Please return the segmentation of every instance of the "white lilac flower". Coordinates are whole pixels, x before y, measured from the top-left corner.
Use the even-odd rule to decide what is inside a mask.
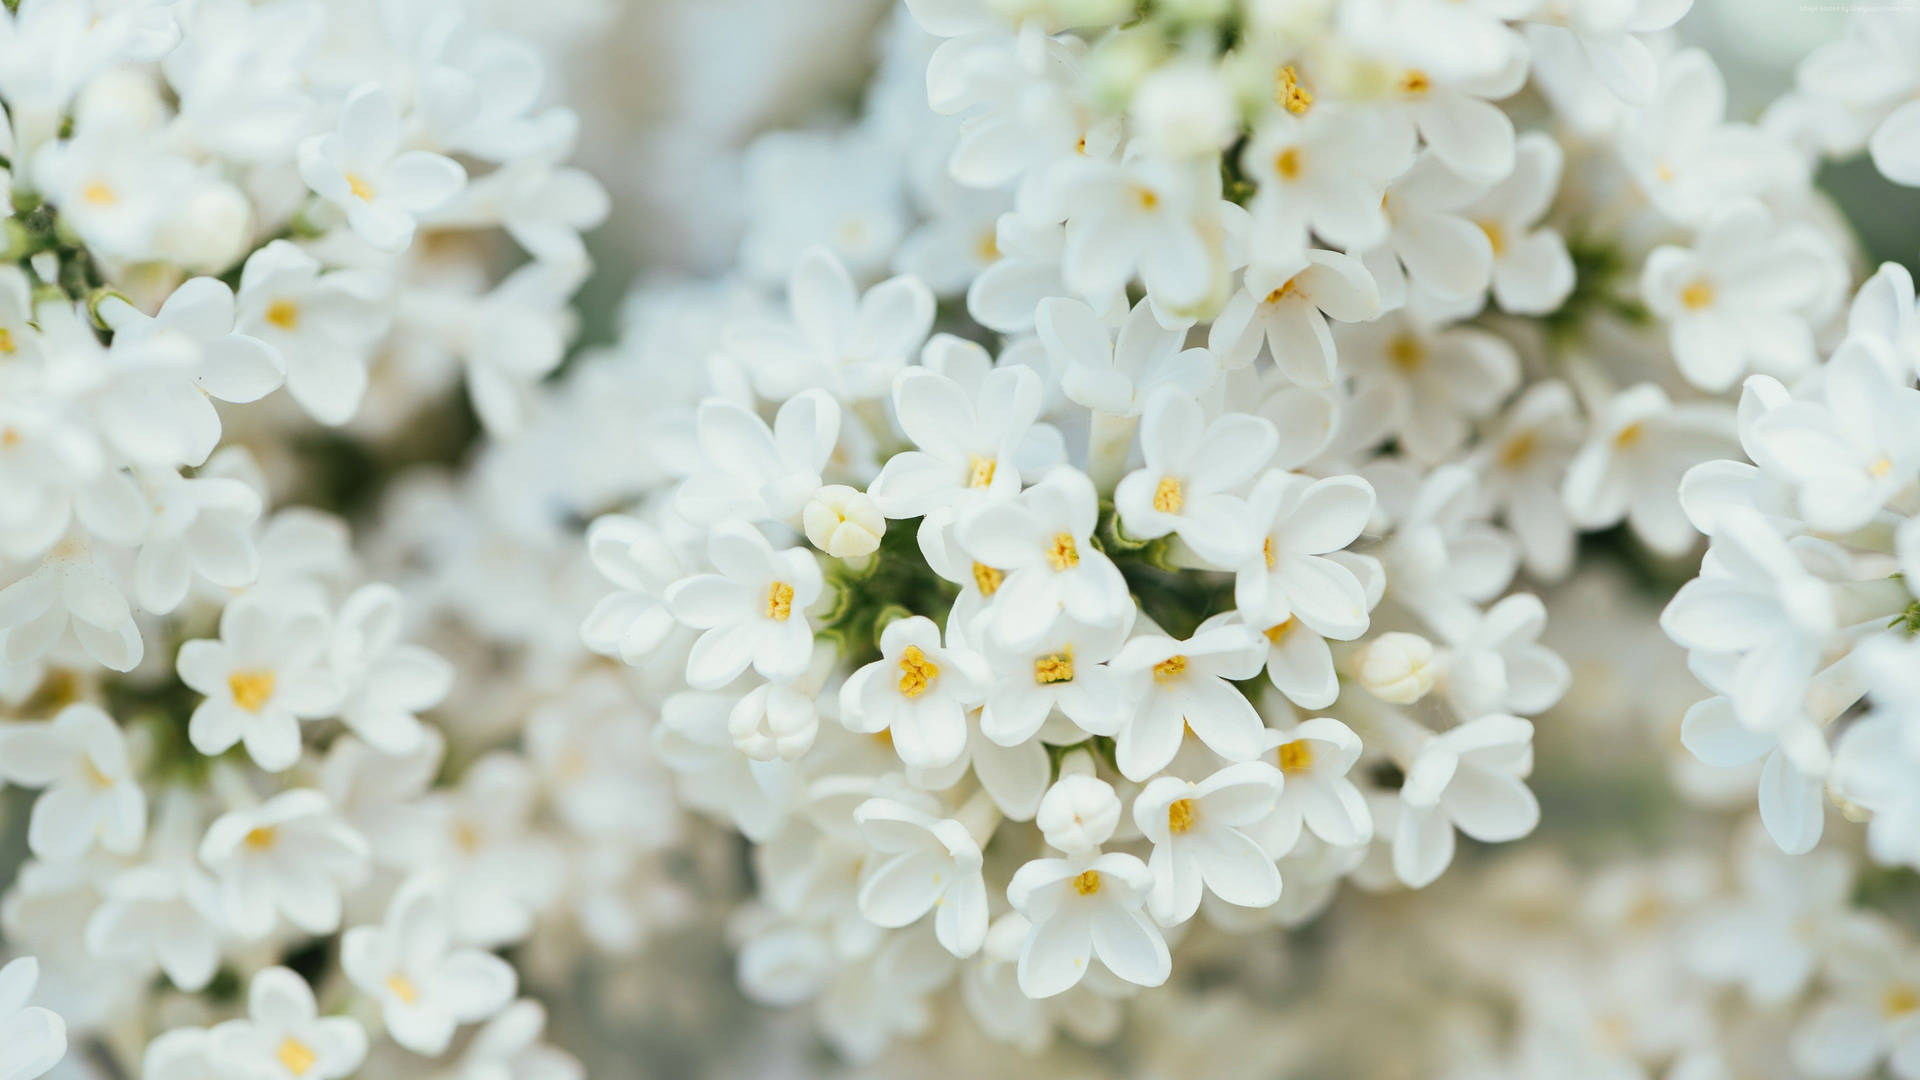
[[[962,822],[952,818],[939,819],[901,803],[879,797],[860,804],[853,817],[867,843],[881,855],[861,877],[858,904],[863,915],[882,927],[904,927],[935,910],[935,933],[941,945],[958,958],[969,957],[979,949],[987,933],[989,909],[979,845]]]
[[[1216,754],[1229,761],[1248,761],[1258,752],[1263,726],[1260,714],[1232,682],[1253,678],[1260,670],[1267,649],[1258,634],[1223,614],[1203,624],[1185,641],[1149,632],[1130,639],[1109,665],[1125,682],[1132,715],[1119,730],[1115,748],[1117,767],[1130,780],[1144,781],[1164,769],[1177,753],[1189,732]]]
[[[786,520],[799,514],[822,485],[820,475],[839,438],[842,411],[834,398],[821,391],[806,391],[783,403],[771,428],[751,410],[735,402],[715,399],[702,403],[697,418],[697,439],[707,465],[684,483],[675,494],[675,509],[696,523],[708,523],[736,513],[753,520]]]
[[[1364,322],[1381,314],[1378,286],[1359,260],[1339,252],[1315,249],[1290,260],[1257,262],[1246,271],[1243,288],[1236,292],[1213,321],[1208,333],[1208,346],[1226,369],[1246,366],[1258,356],[1263,340],[1275,364],[1296,384],[1311,387],[1330,385],[1337,371],[1337,355],[1328,319],[1343,323]]]
[[[977,561],[1004,574],[990,602],[992,633],[1007,643],[1034,641],[1063,618],[1091,625],[1113,624],[1126,616],[1132,607],[1125,580],[1111,559],[1091,542],[1098,515],[1097,493],[1085,474],[1069,467],[1058,467],[1014,499],[978,506],[961,518],[959,542]]]
[[[1204,562],[1223,569],[1235,567],[1250,555],[1257,541],[1248,523],[1249,509],[1238,492],[1266,468],[1279,442],[1275,427],[1262,417],[1232,412],[1208,422],[1198,402],[1171,388],[1158,391],[1143,414],[1139,435],[1144,467],[1123,477],[1114,492],[1114,506],[1129,537],[1155,540],[1173,533]]]
[[[391,586],[376,584],[357,589],[343,604],[333,625],[328,664],[344,687],[344,696],[336,710],[343,724],[370,745],[386,753],[402,755],[412,752],[424,739],[424,727],[416,714],[438,705],[450,691],[455,675],[446,660],[421,646],[403,641],[401,599]]]
[[[281,917],[307,933],[328,933],[339,928],[343,890],[359,885],[368,871],[367,841],[342,821],[325,796],[312,789],[292,789],[275,796],[256,808],[231,811],[215,820],[208,828],[200,847],[200,859],[218,878],[225,917],[236,933],[253,939],[269,932]]]
[[[1128,679],[1111,665],[1134,622],[1130,615],[1117,623],[1086,624],[1070,617],[1053,618],[1050,629],[1021,646],[1006,645],[990,635],[984,649],[993,678],[980,717],[981,734],[1003,747],[1016,747],[1038,736],[1055,743],[1076,742],[1086,735],[1115,736],[1124,730],[1132,713]]]
[[[677,619],[701,631],[688,657],[689,681],[698,689],[720,689],[751,667],[764,678],[785,682],[799,675],[812,656],[813,633],[806,610],[821,595],[822,574],[812,555],[801,548],[775,552],[764,536],[748,525],[716,527],[709,540],[708,557],[719,572],[685,578],[668,590],[665,600]]]
[[[882,398],[927,336],[933,321],[934,298],[928,288],[916,278],[903,276],[887,280],[861,294],[845,267],[827,249],[814,247],[802,254],[788,278],[789,325],[741,332],[729,339],[729,349],[743,358],[763,396],[782,401],[808,388],[821,388],[853,401]]]
[[[841,716],[850,729],[866,733],[887,732],[903,763],[914,769],[937,769],[951,764],[964,752],[967,738],[967,712],[987,699],[990,675],[984,658],[973,651],[942,645],[938,626],[921,615],[890,622],[879,638],[881,658],[856,670],[841,687]]]
[[[1373,820],[1366,802],[1350,775],[1363,750],[1361,740],[1343,723],[1330,717],[1313,717],[1287,730],[1273,729],[1265,733],[1262,755],[1270,753],[1281,776],[1281,785],[1270,813],[1247,829],[1271,858],[1285,858],[1300,845],[1303,827],[1329,846],[1348,847],[1364,843],[1373,836]]]
[[[39,976],[37,960],[24,956],[0,967],[0,1074],[12,1080],[34,1080],[50,1071],[65,1055],[68,1043],[66,1025],[58,1015],[42,1007],[27,1005]]]
[[[342,969],[359,989],[380,1003],[385,1028],[398,1044],[424,1056],[437,1057],[446,1050],[458,1025],[481,1021],[505,1008],[517,989],[514,969],[499,957],[475,948],[455,948],[444,902],[435,882],[417,878],[401,888],[392,901],[383,925],[351,928],[342,937]]]
[[[104,711],[89,704],[73,704],[45,723],[8,725],[0,730],[0,776],[17,785],[45,788],[34,804],[28,830],[28,846],[40,858],[69,859],[78,857],[95,843],[116,854],[127,855],[136,851],[145,839],[147,816],[145,797],[134,774],[123,732]]]
[[[1231,764],[1196,784],[1165,775],[1143,786],[1131,810],[1137,828],[1154,846],[1147,865],[1154,881],[1149,906],[1154,918],[1165,926],[1189,920],[1201,904],[1202,888],[1227,902],[1248,907],[1268,907],[1277,900],[1283,883],[1272,857],[1245,831],[1269,815],[1282,784],[1279,770],[1260,762]]]
[[[423,150],[401,150],[403,120],[393,93],[375,83],[356,88],[342,103],[337,130],[302,141],[298,153],[300,176],[316,194],[341,209],[355,233],[377,250],[400,251],[411,245],[419,216],[442,206],[464,186],[468,177],[460,165],[449,158]]]
[[[1119,852],[1032,860],[1019,868],[1008,885],[1008,902],[1032,924],[1018,962],[1019,987],[1031,998],[1048,998],[1072,988],[1086,975],[1093,958],[1122,980],[1142,986],[1158,986],[1170,973],[1170,955],[1162,933],[1143,908],[1152,890],[1152,874],[1136,856]]]
[[[1539,804],[1523,780],[1532,767],[1532,725],[1518,718],[1496,714],[1475,719],[1440,735],[1429,736],[1409,764],[1401,796],[1404,808],[1393,837],[1393,865],[1400,878],[1412,888],[1427,885],[1451,862],[1455,848],[1454,829],[1482,842],[1503,842],[1530,833],[1539,820]]]
[[[238,289],[236,330],[274,349],[285,373],[287,391],[307,413],[323,423],[341,424],[358,409],[368,385],[368,353],[387,323],[378,301],[380,283],[369,275],[353,271],[324,272],[320,260],[289,241],[273,241],[246,259]]]
[[[218,1068],[280,1080],[338,1080],[353,1073],[366,1057],[368,1043],[364,1029],[351,1017],[319,1016],[313,991],[299,975],[284,967],[270,967],[255,975],[248,986],[248,1018],[225,1021],[211,1029],[211,1055]]]
[[[216,755],[241,742],[256,763],[270,771],[283,771],[297,762],[301,747],[300,722],[330,715],[339,707],[345,690],[339,677],[325,667],[330,625],[324,613],[300,602],[259,597],[235,601],[222,614],[219,640],[198,639],[182,644],[177,664],[182,682],[205,697],[190,717],[189,735],[199,752]]]

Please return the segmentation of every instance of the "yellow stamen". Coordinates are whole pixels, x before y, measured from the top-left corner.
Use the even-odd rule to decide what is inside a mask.
[[[269,849],[275,844],[277,837],[277,829],[272,826],[258,826],[251,829],[244,835],[243,842],[246,847],[258,851]]]
[[[395,973],[388,976],[385,982],[386,988],[397,998],[405,1004],[414,1004],[419,999],[419,991],[415,984],[403,974]]]
[[[1139,208],[1143,211],[1153,211],[1158,207],[1160,200],[1156,192],[1143,186],[1135,186],[1133,194]]]
[[[1304,115],[1311,107],[1314,99],[1312,95],[1301,83],[1296,69],[1291,64],[1281,68],[1277,75],[1275,101],[1294,115]]]
[[[1276,557],[1273,546],[1273,538],[1269,536],[1263,540],[1262,547],[1262,553],[1265,564],[1268,568],[1273,568],[1276,564]]]
[[[1000,570],[975,561],[972,568],[973,577],[977,588],[983,597],[991,597],[997,592],[1004,576]]]
[[[276,685],[276,674],[267,668],[229,673],[228,682],[231,696],[236,706],[250,712],[257,712],[270,700]]]
[[[114,189],[106,183],[96,180],[85,185],[81,191],[81,199],[89,204],[96,206],[109,206],[118,202],[118,196]]]
[[[360,200],[369,202],[375,198],[375,191],[369,183],[357,174],[347,173],[345,179],[352,195]]]
[[[1707,280],[1697,280],[1683,288],[1680,298],[1684,308],[1695,311],[1703,310],[1714,303],[1717,293],[1715,287]]]
[[[1613,442],[1619,448],[1629,448],[1641,441],[1645,433],[1645,427],[1643,422],[1636,421],[1627,425],[1614,435]]]
[[[784,621],[790,618],[795,589],[789,584],[775,580],[768,587],[766,606],[766,617],[774,621]]]
[[[898,682],[899,691],[908,698],[914,698],[924,694],[939,674],[938,666],[926,658],[919,646],[909,645],[902,652],[898,665],[902,673]]]
[[[303,1076],[317,1063],[317,1055],[313,1049],[292,1036],[286,1036],[277,1048],[276,1056],[279,1062],[291,1073],[296,1076]]]
[[[970,455],[969,472],[967,487],[974,489],[982,489],[988,487],[994,479],[997,468],[997,460],[976,455]]]
[[[1531,459],[1537,448],[1537,435],[1529,430],[1516,433],[1502,443],[1498,453],[1498,461],[1501,466],[1511,470],[1519,467]]]
[[[984,263],[990,263],[998,259],[1001,253],[997,243],[997,237],[994,231],[990,229],[982,232],[976,240],[974,247],[974,252],[978,260]]]
[[[1175,801],[1168,806],[1168,825],[1170,833],[1177,835],[1190,831],[1196,823],[1196,809],[1192,800],[1183,798]]]
[[[1888,988],[1882,996],[1882,1011],[1889,1018],[1901,1017],[1920,1009],[1920,988],[1904,984],[1899,984]]]
[[[1275,155],[1273,162],[1273,167],[1275,171],[1282,179],[1290,181],[1297,179],[1301,171],[1301,163],[1298,148],[1288,147]]]
[[[1395,337],[1388,343],[1387,353],[1391,363],[1404,372],[1410,373],[1418,370],[1425,362],[1425,351],[1421,342],[1411,335],[1402,334]]]
[[[1297,297],[1302,295],[1297,283],[1299,275],[1295,275],[1277,288],[1269,292],[1264,298],[1263,303],[1269,305],[1277,304],[1281,300],[1291,297]]]
[[[1072,881],[1073,889],[1081,896],[1090,896],[1099,892],[1101,888],[1101,875],[1097,870],[1088,869],[1075,876]]]
[[[1503,254],[1506,248],[1504,229],[1502,225],[1496,222],[1480,222],[1479,226],[1488,239],[1493,254],[1497,257]]]
[[[1278,645],[1291,633],[1295,625],[1295,619],[1291,615],[1288,618],[1266,629],[1264,634],[1271,644]]]
[[[1062,532],[1054,537],[1047,554],[1047,559],[1054,570],[1063,571],[1077,566],[1079,559],[1076,540],[1070,533]]]
[[[9,426],[0,430],[0,448],[11,448],[20,444],[24,439],[17,427]]]
[[[1403,74],[1399,82],[1399,88],[1402,94],[1409,96],[1424,96],[1431,88],[1431,80],[1427,73],[1418,69],[1410,69]]]
[[[1277,750],[1277,760],[1282,773],[1293,774],[1305,772],[1312,768],[1314,757],[1310,743],[1306,740],[1302,739],[1282,744]]]
[[[11,355],[17,353],[17,346],[12,331],[0,326],[0,354]]]
[[[1034,661],[1034,674],[1036,685],[1052,685],[1072,681],[1074,677],[1074,651],[1070,645],[1060,652],[1044,655]]]
[[[1167,514],[1178,514],[1184,503],[1183,485],[1179,479],[1170,476],[1161,478],[1155,490],[1152,503],[1155,510]]]
[[[1881,456],[1870,464],[1867,471],[1873,478],[1882,478],[1886,476],[1892,471],[1893,463],[1889,457]]]
[[[283,330],[291,332],[298,328],[302,316],[298,304],[286,299],[278,299],[269,304],[264,314],[267,322]]]
[[[1155,681],[1164,685],[1175,681],[1184,675],[1187,665],[1187,658],[1183,655],[1175,655],[1155,665],[1152,670]]]

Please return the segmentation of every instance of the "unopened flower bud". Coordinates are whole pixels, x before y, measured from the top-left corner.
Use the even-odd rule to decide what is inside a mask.
[[[855,558],[872,554],[878,547],[887,525],[871,496],[845,485],[829,485],[819,489],[802,510],[802,521],[807,538],[816,548],[835,558]]]
[[[1433,689],[1437,671],[1434,646],[1426,639],[1416,634],[1389,631],[1367,645],[1361,661],[1359,675],[1361,684],[1376,697],[1388,703],[1404,705],[1418,701]]]
[[[1084,853],[1097,848],[1114,834],[1121,812],[1121,804],[1112,786],[1091,775],[1068,775],[1056,782],[1043,797],[1035,819],[1047,843],[1069,854]]]
[[[761,761],[798,759],[812,746],[818,729],[818,716],[813,700],[788,686],[766,683],[745,695],[729,714],[729,733],[736,748],[752,759]]]
[[[1141,136],[1164,153],[1176,157],[1189,157],[1218,152],[1233,142],[1240,132],[1240,115],[1232,91],[1217,70],[1198,62],[1169,65],[1148,76],[1135,91],[1130,113]]]

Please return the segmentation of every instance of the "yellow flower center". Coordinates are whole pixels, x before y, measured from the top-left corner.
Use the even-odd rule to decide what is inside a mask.
[[[1395,337],[1388,343],[1387,351],[1389,362],[1404,372],[1410,373],[1418,370],[1425,362],[1425,351],[1420,341],[1411,335],[1402,334]]]
[[[88,782],[96,788],[105,789],[113,786],[114,781],[103,773],[90,755],[83,753],[81,757],[81,766],[83,774]]]
[[[103,181],[95,180],[85,185],[80,192],[83,201],[93,206],[109,206],[118,202],[118,196],[114,189]]]
[[[1301,83],[1296,69],[1291,64],[1281,68],[1277,75],[1275,101],[1293,115],[1304,115],[1313,104],[1313,96]]]
[[[1169,476],[1161,479],[1156,487],[1153,498],[1153,506],[1156,511],[1168,514],[1178,514],[1184,505],[1184,491],[1182,482],[1177,478]]]
[[[998,259],[1001,253],[997,243],[997,237],[994,230],[990,229],[983,231],[978,237],[974,246],[974,252],[978,260],[984,263],[989,263]]]
[[[313,1049],[292,1036],[286,1036],[277,1047],[276,1058],[291,1073],[296,1076],[303,1076],[317,1063],[317,1055]]]
[[[1187,667],[1187,658],[1183,655],[1175,655],[1155,665],[1152,670],[1155,681],[1163,685],[1171,683],[1182,677]]]
[[[1077,566],[1079,559],[1077,544],[1071,533],[1061,532],[1054,537],[1047,553],[1047,558],[1054,571],[1063,571]]]
[[[1299,151],[1296,147],[1289,147],[1278,152],[1275,156],[1273,162],[1273,167],[1278,176],[1285,180],[1292,181],[1298,178],[1301,171],[1301,161]]]
[[[1081,896],[1091,896],[1098,893],[1101,888],[1101,875],[1097,870],[1088,869],[1080,873],[1073,878],[1072,883],[1075,892]]]
[[[1875,478],[1884,478],[1892,471],[1893,463],[1889,457],[1881,456],[1872,462],[1868,467],[1869,474]]]
[[[978,562],[974,562],[972,568],[973,577],[977,588],[983,597],[992,597],[997,591],[1003,579],[1002,571]]]
[[[1270,291],[1264,298],[1263,303],[1269,305],[1276,304],[1282,300],[1291,297],[1297,297],[1303,295],[1297,283],[1299,275],[1288,279],[1288,280],[1280,286]]]
[[[388,976],[385,982],[385,988],[403,1003],[414,1004],[419,999],[419,992],[417,986],[403,974],[395,973]]]
[[[345,179],[352,195],[360,200],[368,202],[372,201],[376,195],[373,188],[365,179],[354,173],[346,173]]]
[[[766,603],[766,617],[774,621],[786,621],[790,616],[795,593],[792,585],[775,580],[768,587]]]
[[[0,448],[11,448],[19,445],[24,439],[17,427],[9,426],[0,430]]]
[[[1262,553],[1265,564],[1269,569],[1276,565],[1276,555],[1274,551],[1272,536],[1269,536],[1263,540],[1262,547]]]
[[[1516,433],[1503,442],[1498,453],[1498,460],[1501,466],[1508,469],[1515,469],[1530,460],[1537,448],[1537,436],[1530,430]]]
[[[1881,1004],[1884,1015],[1890,1019],[1904,1016],[1920,1009],[1920,988],[1906,984],[1897,984],[1888,988],[1883,994]]]
[[[898,686],[901,693],[908,698],[915,698],[926,692],[939,673],[938,666],[926,658],[919,646],[909,645],[902,652],[898,665],[901,671]]]
[[[1503,254],[1506,248],[1506,240],[1503,226],[1497,222],[1480,222],[1479,226],[1488,239],[1493,254],[1497,257]]]
[[[1133,190],[1133,195],[1139,209],[1143,211],[1154,211],[1158,206],[1161,200],[1155,191],[1143,186],[1136,186]]]
[[[995,459],[983,457],[979,455],[970,455],[969,473],[967,486],[973,489],[982,489],[988,487],[994,479],[997,467]]]
[[[1634,446],[1642,440],[1645,434],[1645,427],[1643,422],[1636,421],[1629,424],[1624,427],[1614,435],[1613,440],[1616,447],[1624,449]]]
[[[1698,311],[1706,308],[1714,303],[1717,293],[1715,287],[1709,282],[1703,279],[1692,282],[1681,291],[1680,298],[1683,306],[1689,310]]]
[[[1282,773],[1295,774],[1305,772],[1311,769],[1314,759],[1312,748],[1308,740],[1301,739],[1279,745],[1277,752],[1277,760]]]
[[[1431,80],[1427,73],[1418,69],[1410,69],[1403,74],[1399,82],[1399,89],[1405,96],[1424,96],[1431,88]]]
[[[17,353],[17,346],[12,331],[0,326],[0,354],[11,355]]]
[[[235,706],[250,712],[258,712],[270,699],[275,689],[276,677],[273,671],[264,669],[231,672],[227,681]]]
[[[1168,806],[1168,826],[1170,833],[1177,835],[1186,833],[1192,829],[1196,822],[1196,809],[1191,799],[1184,798],[1175,801]]]
[[[1263,633],[1273,646],[1280,644],[1292,631],[1295,625],[1295,620],[1291,615],[1281,622],[1267,628]]]
[[[1034,674],[1036,685],[1051,685],[1071,681],[1074,677],[1074,652],[1070,645],[1061,651],[1039,657],[1034,664]]]
[[[261,851],[271,848],[275,844],[277,837],[277,829],[272,826],[258,826],[248,830],[243,839],[244,845],[252,850]]]
[[[264,315],[267,322],[283,330],[291,332],[298,328],[301,318],[301,309],[295,302],[285,299],[278,299],[269,304]]]

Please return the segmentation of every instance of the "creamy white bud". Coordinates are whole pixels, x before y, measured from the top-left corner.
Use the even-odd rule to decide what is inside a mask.
[[[761,761],[798,759],[811,748],[818,730],[818,713],[812,700],[788,685],[764,684],[745,695],[729,714],[729,734],[736,748],[749,757]]]
[[[1131,114],[1141,136],[1164,153],[1176,157],[1189,157],[1218,152],[1231,144],[1240,134],[1239,112],[1231,89],[1217,70],[1208,65],[1196,62],[1172,65],[1158,70],[1141,82],[1132,101]]]
[[[246,196],[231,184],[220,181],[197,185],[162,226],[155,244],[170,260],[195,272],[216,273],[234,264],[244,257],[253,232],[253,209]]]
[[[1361,684],[1376,697],[1393,704],[1410,704],[1419,700],[1432,690],[1438,673],[1434,646],[1422,636],[1403,632],[1387,632],[1367,645],[1361,659],[1359,674]]]
[[[816,548],[835,558],[855,558],[872,554],[878,547],[887,525],[874,500],[866,494],[846,485],[829,485],[820,488],[803,508],[802,521],[807,538]]]
[[[1096,849],[1113,835],[1121,815],[1121,804],[1111,785],[1091,775],[1068,775],[1056,782],[1043,797],[1035,819],[1047,843],[1071,855]]]

